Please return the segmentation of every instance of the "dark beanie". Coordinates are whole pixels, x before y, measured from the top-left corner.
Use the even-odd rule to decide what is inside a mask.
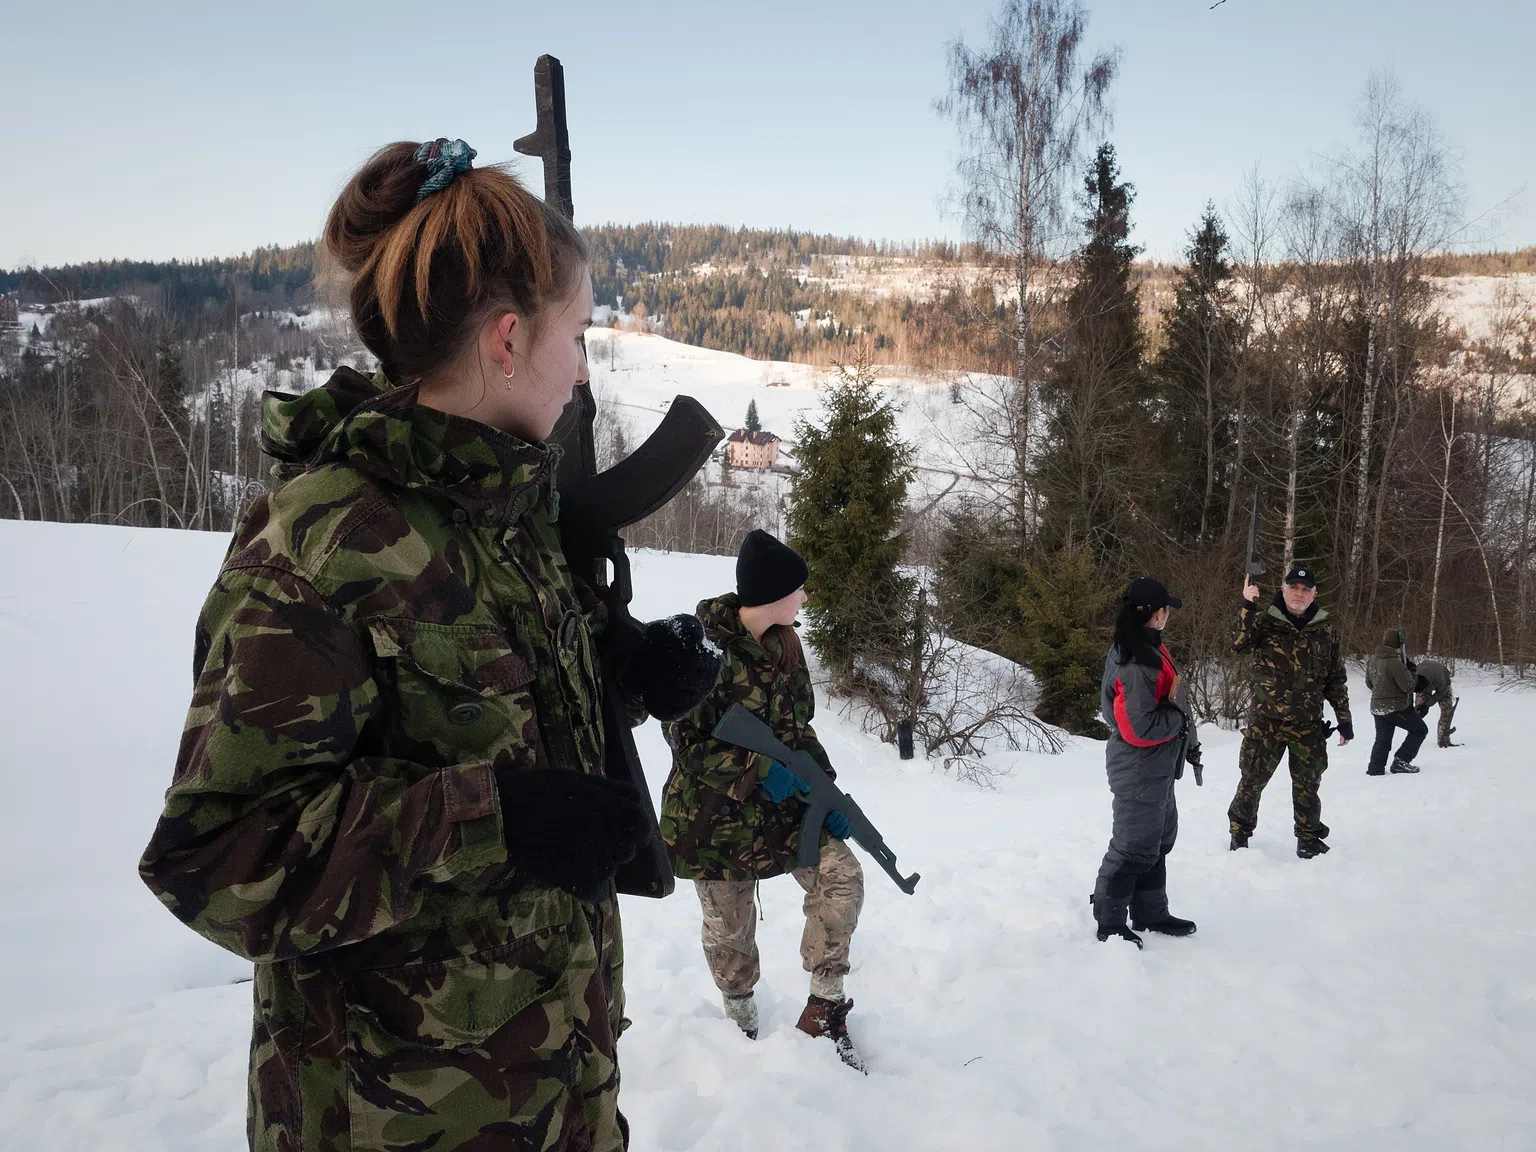
[[[808,576],[808,569],[803,559],[794,551],[764,530],[756,529],[747,534],[739,550],[737,562],[737,594],[743,607],[767,605],[786,597],[805,584]]]
[[[1403,640],[1400,632],[1396,627],[1385,631],[1383,638],[1383,642],[1386,647],[1394,649],[1403,647]]]

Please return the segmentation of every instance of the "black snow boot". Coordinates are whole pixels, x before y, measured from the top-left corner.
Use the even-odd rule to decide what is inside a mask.
[[[1298,840],[1297,849],[1297,856],[1303,859],[1309,859],[1327,853],[1330,847],[1321,838],[1307,838]]]
[[[1196,922],[1168,915],[1158,921],[1148,922],[1133,918],[1131,922],[1132,927],[1139,931],[1148,931],[1178,937],[1189,936],[1196,932]]]
[[[1248,847],[1250,838],[1248,833],[1233,831],[1231,835],[1229,850],[1234,851]]]
[[[1143,939],[1130,929],[1126,923],[1129,907],[1129,899],[1108,896],[1097,900],[1090,896],[1097,925],[1096,939],[1101,942],[1106,942],[1113,936],[1129,941],[1139,949],[1143,948]]]
[[[1368,776],[1380,776],[1386,774],[1386,769],[1383,767],[1368,767],[1366,774]]]
[[[1414,774],[1419,773],[1420,769],[1414,764],[1399,757],[1395,757],[1390,767],[1390,772],[1394,774]]]
[[[1113,936],[1126,940],[1134,944],[1138,949],[1142,949],[1144,945],[1142,937],[1122,923],[1118,927],[1100,924],[1097,930],[1097,939],[1101,942],[1106,942]]]

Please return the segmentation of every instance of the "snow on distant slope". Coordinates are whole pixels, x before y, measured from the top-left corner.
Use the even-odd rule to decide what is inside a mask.
[[[975,791],[921,762],[902,763],[821,697],[817,728],[847,787],[921,882],[911,898],[866,864],[868,896],[854,946],[852,1030],[873,1068],[864,1079],[792,1027],[807,990],[798,955],[800,890],[787,878],[764,882],[762,1039],[749,1043],[724,1018],[698,948],[698,903],[686,883],[667,901],[624,900],[629,1030],[620,1049],[634,1149],[682,1152],[979,1150],[1310,1149],[1407,1152],[1536,1148],[1536,937],[1524,888],[1536,799],[1528,742],[1529,699],[1463,668],[1458,749],[1424,751],[1422,775],[1365,778],[1366,742],[1333,750],[1322,793],[1334,851],[1312,862],[1294,857],[1284,772],[1269,787],[1252,849],[1229,854],[1224,810],[1236,780],[1237,734],[1206,729],[1206,787],[1180,783],[1181,839],[1168,865],[1174,910],[1200,922],[1193,939],[1148,938],[1146,951],[1094,941],[1086,898],[1109,830],[1102,744],[1075,740],[1063,755],[998,754],[1007,773],[994,792]],[[0,1129],[10,1147],[58,1152],[227,1152],[242,1145],[250,1007],[249,966],[183,930],[140,886],[134,868],[167,784],[190,686],[192,623],[227,542],[215,534],[0,521],[0,1039]],[[660,616],[732,585],[731,558],[639,554],[634,569],[639,616]],[[670,759],[657,724],[638,731],[639,748],[658,790]],[[1361,683],[1351,677],[1358,724],[1367,712]]]
[[[836,377],[836,370],[789,362],[755,360],[741,355],[689,346],[655,334],[598,328],[588,336],[589,365],[598,402],[610,404],[641,438],[657,426],[675,394],[690,395],[704,405],[727,432],[743,425],[749,403],[755,402],[764,429],[780,436],[792,452],[797,420],[818,417],[822,384]],[[960,445],[971,444],[967,451],[976,452],[968,408],[955,402],[950,386],[967,374],[920,374],[883,367],[878,369],[877,384],[900,409],[899,428],[902,436],[915,448],[920,471],[913,484],[913,500],[920,501],[948,486],[957,472],[967,472]]]

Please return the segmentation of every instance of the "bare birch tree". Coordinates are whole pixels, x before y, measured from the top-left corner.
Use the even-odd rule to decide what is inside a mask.
[[[1061,259],[1074,245],[1065,189],[1080,168],[1083,141],[1108,123],[1107,94],[1119,67],[1117,52],[1100,53],[1079,69],[1088,16],[1078,0],[1006,0],[989,23],[989,43],[978,51],[957,40],[949,47],[949,91],[935,107],[959,127],[962,143],[955,195],[968,232],[998,264],[1007,280],[1003,296],[1013,301],[1012,312],[993,311],[987,322],[1002,325],[1014,350],[1012,380],[973,398],[986,413],[979,423],[986,442],[1001,449],[1011,483],[1003,511],[1021,540],[1033,522],[1028,478],[1035,418],[1035,382],[1041,377],[1046,322],[1070,286],[1072,271]]]

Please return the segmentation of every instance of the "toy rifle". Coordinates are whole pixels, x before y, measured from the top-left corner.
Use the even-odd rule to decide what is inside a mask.
[[[1259,486],[1255,485],[1252,498],[1250,521],[1244,570],[1250,576],[1263,576],[1266,572],[1266,568],[1258,558],[1259,542],[1260,493]]]
[[[659,426],[637,450],[602,473],[597,473],[593,432],[596,404],[588,383],[580,383],[550,437],[562,450],[556,481],[559,498],[558,524],[569,568],[605,601],[611,629],[633,629],[628,607],[632,592],[629,566],[620,530],[654,513],[671,500],[701,468],[725,433],[712,417],[693,397],[677,396]],[[535,64],[536,130],[513,143],[514,150],[543,160],[546,203],[574,219],[563,70],[557,58],[543,54]],[[656,817],[624,703],[613,645],[600,649],[605,774],[634,784],[649,811],[654,832]],[[616,873],[619,893],[663,898],[674,890],[673,870],[660,837],[654,834],[646,846]]]
[[[819,861],[822,826],[829,812],[840,810],[848,820],[851,838],[875,860],[904,893],[912,894],[920,878],[918,874],[903,878],[896,866],[896,856],[886,845],[880,832],[868,819],[853,799],[839,788],[810,753],[790,748],[779,741],[767,724],[738,702],[727,711],[712,733],[715,738],[778,761],[808,785],[809,792],[804,799],[806,810],[800,829],[797,857],[797,868],[815,867]]]

